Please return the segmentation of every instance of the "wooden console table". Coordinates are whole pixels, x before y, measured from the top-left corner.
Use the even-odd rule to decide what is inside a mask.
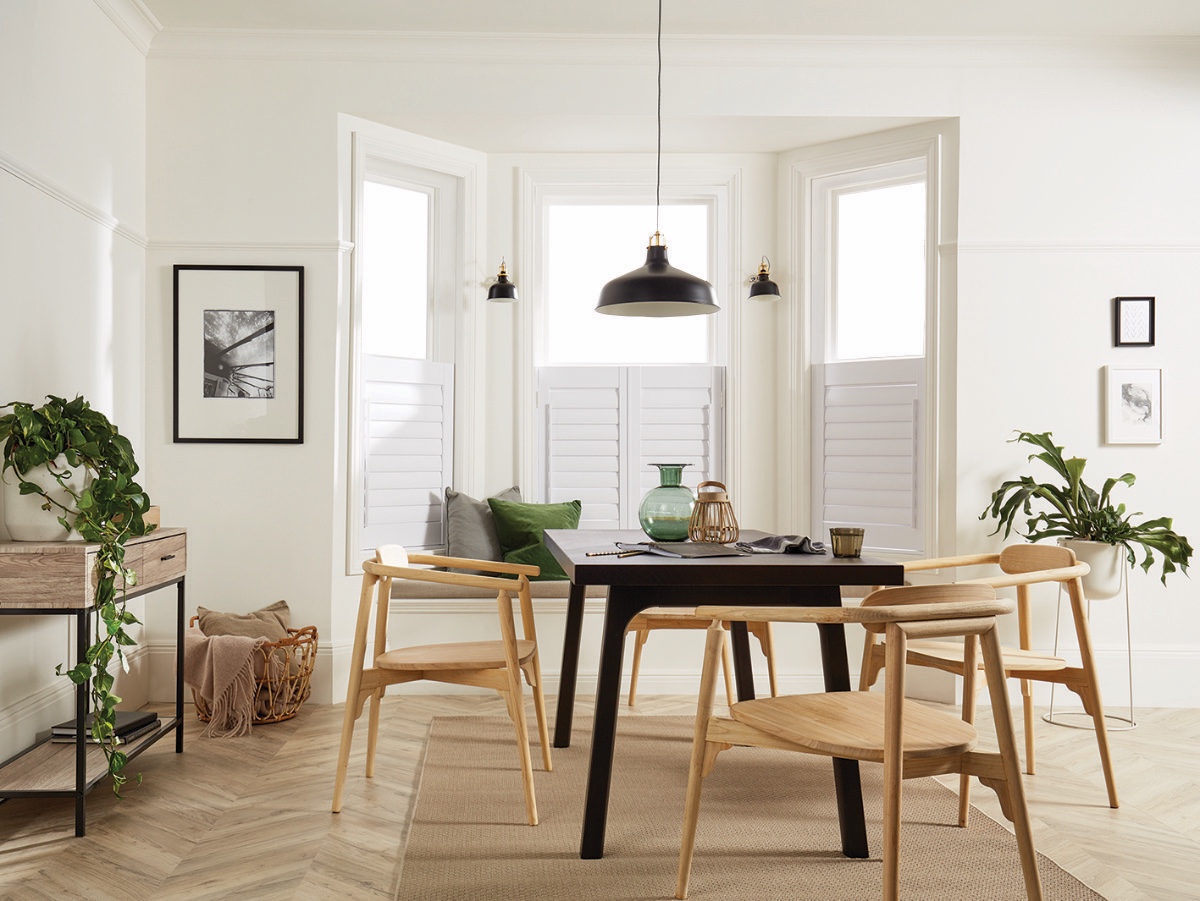
[[[0,615],[57,615],[76,617],[76,659],[82,659],[90,643],[96,545],[77,541],[45,542],[0,542]],[[85,835],[85,796],[109,772],[102,749],[88,742],[82,729],[73,744],[53,743],[47,738],[0,764],[0,797],[51,796],[75,798],[75,835]],[[183,751],[183,677],[184,589],[186,566],[186,532],[179,528],[161,528],[143,537],[130,539],[126,545],[125,565],[137,574],[136,585],[130,587],[126,596],[133,598],[170,585],[176,585],[177,607],[176,716],[163,718],[158,729],[139,738],[123,748],[131,760],[163,736],[174,730],[177,754]],[[89,711],[90,685],[85,683],[75,687],[76,722],[84,722]]]

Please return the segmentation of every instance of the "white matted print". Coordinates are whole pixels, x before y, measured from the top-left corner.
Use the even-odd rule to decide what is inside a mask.
[[[1110,444],[1153,444],[1162,442],[1162,369],[1136,369],[1107,366],[1106,371],[1106,441]]]
[[[174,442],[303,443],[303,267],[179,265],[174,267]]]

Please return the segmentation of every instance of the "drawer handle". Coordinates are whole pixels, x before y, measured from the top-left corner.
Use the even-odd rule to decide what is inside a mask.
[[[175,558],[177,555],[171,554],[160,557],[160,561],[167,561]]]

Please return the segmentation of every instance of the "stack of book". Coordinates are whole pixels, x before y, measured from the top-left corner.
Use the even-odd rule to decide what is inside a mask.
[[[115,712],[115,728],[116,742],[122,745],[159,728],[161,724],[158,713],[147,711],[119,711]],[[76,719],[55,725],[51,729],[51,741],[62,743],[74,742],[76,738]],[[95,742],[91,735],[92,715],[88,714],[85,723],[88,742]]]

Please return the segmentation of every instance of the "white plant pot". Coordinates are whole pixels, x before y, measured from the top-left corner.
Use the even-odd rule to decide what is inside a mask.
[[[64,513],[59,507],[54,506],[48,511],[41,509],[45,499],[39,494],[21,495],[19,486],[21,481],[31,482],[40,486],[50,497],[74,510],[74,498],[51,474],[45,465],[34,468],[21,478],[11,469],[3,473],[3,506],[5,526],[11,539],[18,541],[59,541],[80,538],[77,532],[66,533],[57,518]],[[67,484],[80,491],[86,483],[83,467],[75,467]],[[55,460],[56,467],[65,468],[67,464],[65,457],[61,456]],[[73,520],[73,516],[68,512],[68,518]]]
[[[1082,578],[1084,593],[1089,600],[1101,600],[1111,598],[1118,594],[1122,586],[1122,577],[1127,563],[1123,546],[1101,542],[1073,539],[1060,538],[1057,543],[1074,551],[1077,560],[1087,563],[1091,569],[1090,573]]]

